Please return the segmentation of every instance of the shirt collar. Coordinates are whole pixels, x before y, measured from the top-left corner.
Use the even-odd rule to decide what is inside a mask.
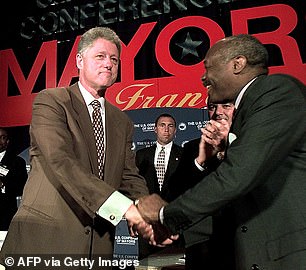
[[[6,152],[6,150],[5,150],[1,152],[0,153],[0,162],[1,162]]]
[[[87,106],[88,107],[89,107],[91,102],[96,99],[85,89],[85,87],[79,82],[81,81],[78,81],[78,85],[81,93],[84,99]],[[101,98],[97,99],[101,104],[101,108],[104,110],[105,103],[105,99],[103,97],[99,97]]]
[[[256,81],[254,80],[258,77],[256,77],[254,78],[245,85],[240,92],[235,102],[235,108],[237,109],[241,101],[243,96],[247,89],[253,81]]]
[[[161,143],[156,142],[157,150],[160,151],[162,147],[162,146],[165,147],[165,151],[169,151],[168,150],[170,151],[173,144],[173,141],[169,142],[168,144],[164,145],[159,144]]]

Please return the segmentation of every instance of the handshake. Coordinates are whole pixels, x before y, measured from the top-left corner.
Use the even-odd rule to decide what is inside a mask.
[[[125,214],[125,218],[126,218],[128,222],[129,230],[131,236],[135,237],[139,235],[146,240],[152,245],[158,246],[162,247],[173,243],[173,241],[178,239],[179,235],[174,235],[160,222],[159,213],[161,208],[168,204],[166,201],[162,200],[160,196],[156,194],[145,196],[140,198],[135,205],[132,205]]]

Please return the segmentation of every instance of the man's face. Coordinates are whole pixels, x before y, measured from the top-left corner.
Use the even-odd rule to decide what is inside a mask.
[[[79,74],[81,82],[87,86],[91,88],[96,90],[105,89],[111,86],[116,80],[118,72],[119,58],[119,52],[115,44],[107,40],[100,38],[95,41],[92,46],[88,48],[81,54],[77,54],[77,65],[79,69]]]
[[[227,122],[231,123],[235,109],[234,105],[235,104],[231,103],[218,104],[210,102],[208,105],[208,108],[209,118],[213,120],[220,121],[221,119],[225,119]]]
[[[236,95],[234,86],[233,88],[235,78],[234,71],[234,66],[233,59],[225,63],[224,61],[224,57],[218,53],[218,48],[225,45],[217,43],[210,49],[208,51],[204,60],[204,64],[205,72],[201,79],[202,79],[203,85],[207,88],[209,97],[212,102],[217,103],[222,103],[227,100],[234,100]]]
[[[6,150],[9,142],[8,135],[6,131],[2,129],[0,129],[0,152],[2,152]]]
[[[170,117],[160,117],[155,128],[155,132],[157,137],[157,141],[161,144],[163,145],[167,144],[173,140],[176,133],[176,128],[174,120]]]

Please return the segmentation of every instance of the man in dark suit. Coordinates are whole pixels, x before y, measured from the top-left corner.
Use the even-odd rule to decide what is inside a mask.
[[[168,190],[168,181],[175,170],[179,162],[180,157],[182,152],[182,147],[178,145],[173,142],[176,134],[176,122],[173,116],[169,114],[165,113],[160,115],[156,118],[155,123],[154,131],[156,135],[156,142],[153,146],[140,149],[136,152],[136,164],[139,170],[139,173],[145,178],[150,194],[156,193],[164,197],[164,195]],[[163,146],[165,150],[165,172],[164,176],[163,181],[160,186],[157,175],[156,166],[158,154]]]
[[[17,198],[22,196],[23,189],[27,179],[27,175],[26,164],[25,160],[17,155],[10,146],[10,140],[8,132],[5,128],[0,128],[0,231],[7,231],[10,223],[13,217],[17,210]]]
[[[206,134],[207,130],[210,130],[210,134],[216,134],[209,149],[205,148],[203,140],[201,142],[201,137],[192,140],[184,144],[183,151],[176,170],[172,175],[170,179],[168,191],[166,198],[167,201],[171,201],[199,182],[200,180],[211,172],[215,170],[222,160],[225,152],[225,148],[228,142],[228,136],[235,108],[233,103],[229,102],[217,104],[210,102],[208,98],[207,107],[210,120],[214,120],[208,122],[205,128],[202,128],[203,136],[207,136]],[[219,128],[214,125],[218,122]]]
[[[90,259],[97,255],[104,257],[112,256],[115,227],[124,215],[128,221],[136,223],[143,221],[132,200],[149,193],[145,181],[138,173],[135,163],[135,155],[131,148],[134,129],[132,122],[125,113],[114,106],[105,99],[105,92],[115,81],[117,77],[121,45],[120,39],[111,29],[103,27],[95,27],[84,33],[79,41],[76,62],[79,72],[79,81],[69,87],[44,90],[37,94],[33,104],[33,114],[30,128],[31,146],[30,150],[31,162],[31,169],[24,191],[22,203],[12,221],[1,251],[2,265],[7,254],[44,254],[49,257],[55,254],[71,254]],[[93,127],[96,113],[100,122],[99,129],[103,131],[96,141]],[[96,145],[99,140],[103,142],[105,148],[98,153]],[[95,262],[94,269],[100,269],[99,264]],[[101,154],[102,163],[98,164],[98,158]],[[93,102],[99,105],[96,111]],[[98,169],[103,168],[102,175]]]
[[[214,134],[214,139],[210,147],[205,147],[204,141],[201,137],[192,140],[184,144],[182,156],[175,172],[170,179],[169,183],[168,194],[164,199],[169,202],[175,199],[187,190],[195,185],[211,172],[215,170],[219,166],[223,159],[228,141],[229,133],[235,109],[234,105],[231,101],[223,104],[214,104],[208,100],[207,105],[210,122],[207,123],[206,127],[201,129],[203,137],[208,136],[212,137]],[[231,240],[232,232],[228,222],[231,217],[230,207],[219,212],[210,217],[203,220],[183,233],[186,250],[185,251],[185,266],[186,270],[198,269],[199,265],[208,270],[211,269],[234,269],[234,262],[230,256],[233,252],[233,248]],[[219,122],[219,127],[215,126]],[[222,242],[222,246],[218,245]]]
[[[227,100],[235,100],[236,111],[231,130],[235,138],[228,148],[223,161],[216,171],[211,173],[193,188],[189,190],[168,205],[156,195],[151,195],[140,200],[138,207],[147,221],[156,222],[160,220],[173,234],[181,232],[225,206],[232,203],[235,214],[235,252],[237,269],[264,269],[275,270],[304,269],[306,264],[306,243],[305,239],[306,227],[306,198],[305,194],[306,186],[305,176],[306,160],[306,86],[293,77],[285,74],[268,75],[268,53],[264,46],[252,35],[243,34],[222,39],[209,49],[204,60],[206,71],[202,79],[207,88],[212,102],[219,102]],[[152,240],[155,234],[147,235]]]
[[[140,149],[136,153],[136,164],[139,170],[139,173],[145,178],[150,194],[155,193],[159,194],[163,199],[169,191],[168,183],[171,176],[174,172],[179,162],[182,151],[182,147],[173,142],[176,134],[176,121],[174,117],[167,113],[163,113],[156,118],[155,123],[154,131],[156,135],[156,143],[152,146]],[[139,241],[139,248],[140,258],[145,257],[152,253],[160,251],[161,248],[150,246],[140,238]],[[165,168],[162,181],[158,179],[157,166],[158,154],[163,146],[165,153],[165,162],[164,166]]]

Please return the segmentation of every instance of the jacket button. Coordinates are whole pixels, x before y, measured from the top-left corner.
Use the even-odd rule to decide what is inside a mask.
[[[245,231],[246,233],[248,229],[247,226],[241,226],[241,232],[245,233]]]
[[[90,235],[91,229],[91,227],[90,226],[86,226],[84,230],[86,232],[84,233],[88,235],[89,233]]]
[[[110,215],[109,219],[110,217],[110,220],[115,220],[115,216],[114,215]]]
[[[259,266],[256,264],[254,264],[251,266],[251,270],[260,270]]]

